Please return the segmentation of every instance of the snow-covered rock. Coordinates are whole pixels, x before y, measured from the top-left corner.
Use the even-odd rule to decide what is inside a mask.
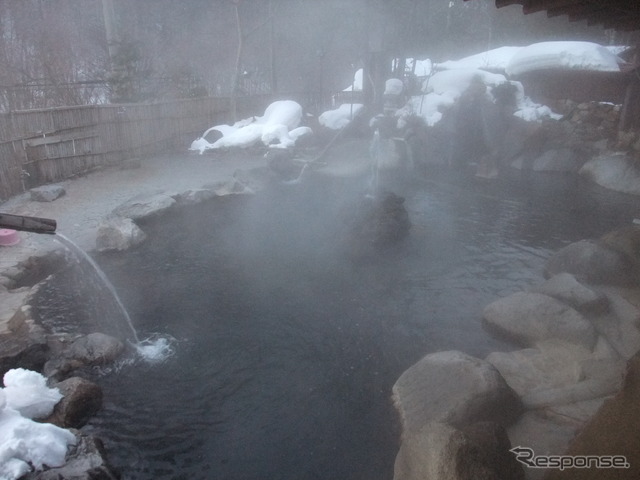
[[[333,130],[338,130],[347,126],[358,114],[362,110],[363,106],[362,104],[341,104],[338,108],[323,112],[318,118],[320,125]]]
[[[291,148],[295,143],[296,139],[309,133],[310,129],[298,130],[291,136],[290,132],[298,128],[302,118],[302,108],[297,102],[289,100],[275,101],[267,107],[262,117],[251,117],[237,122],[233,125],[217,125],[209,129],[199,138],[193,141],[189,149],[201,153],[210,149],[246,148],[261,142],[265,145],[277,148]],[[208,134],[214,130],[223,136],[212,143],[206,139]]]
[[[34,422],[31,418],[45,416],[51,413],[54,406],[62,396],[58,391],[47,387],[45,378],[36,372],[22,369],[14,369],[6,373],[4,377],[5,388],[0,388],[0,477],[4,480],[15,480],[34,469],[41,469],[45,466],[56,467],[64,464],[68,446],[75,444],[77,438],[70,432],[51,424]]]

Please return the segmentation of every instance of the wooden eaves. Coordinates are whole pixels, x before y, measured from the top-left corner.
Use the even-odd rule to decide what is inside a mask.
[[[624,31],[640,30],[640,9],[638,0],[495,0],[495,4],[498,9],[509,5],[522,5],[524,15],[544,11],[551,17],[566,15],[572,21],[586,20],[589,25],[601,25],[605,28],[609,28]]]

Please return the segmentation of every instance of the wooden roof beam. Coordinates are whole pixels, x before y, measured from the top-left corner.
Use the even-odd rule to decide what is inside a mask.
[[[519,5],[523,6],[528,3],[529,3],[530,0],[495,0],[495,4],[497,8],[501,8],[506,6],[515,5]]]
[[[527,5],[523,5],[523,13],[526,14],[536,13],[537,12],[546,10],[566,7],[580,4],[584,3],[584,0],[530,0]]]
[[[584,19],[598,12],[608,12],[608,8],[606,5],[590,4],[576,4],[557,8],[547,9],[547,17],[554,17],[562,15],[567,15],[570,17],[575,17],[576,20],[581,19],[577,17],[583,16]]]

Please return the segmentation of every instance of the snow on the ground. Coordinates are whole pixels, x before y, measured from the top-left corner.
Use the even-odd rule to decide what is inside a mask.
[[[272,102],[261,117],[251,117],[237,122],[233,125],[218,125],[210,128],[199,138],[193,141],[189,149],[201,153],[210,149],[230,148],[234,147],[245,148],[253,145],[261,141],[265,145],[276,148],[288,148],[294,145],[297,138],[304,134],[308,134],[309,130],[298,130],[293,136],[289,133],[299,126],[302,116],[302,107],[296,102],[289,100]],[[206,135],[215,130],[223,136],[213,143],[206,140]]]
[[[76,438],[71,432],[48,423],[39,423],[32,420],[48,416],[62,396],[57,389],[48,388],[44,377],[38,373],[23,369],[14,369],[7,372],[3,379],[5,388],[0,388],[0,480],[15,480],[29,472],[32,468],[41,469],[45,466],[56,467],[64,464],[68,446],[75,444]]]
[[[363,108],[363,104],[342,104],[336,109],[323,112],[318,119],[320,124],[325,127],[334,130],[342,129],[352,121]]]
[[[600,45],[591,42],[571,41],[554,41],[537,43],[524,47],[514,54],[507,66],[506,71],[508,75],[517,75],[536,70],[560,69],[615,72],[620,71],[619,64],[621,60],[610,50]]]

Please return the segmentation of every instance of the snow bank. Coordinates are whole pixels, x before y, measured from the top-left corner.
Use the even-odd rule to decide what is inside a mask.
[[[76,437],[69,431],[50,424],[34,422],[31,418],[41,418],[49,415],[62,396],[57,389],[51,389],[46,386],[45,378],[38,373],[22,369],[14,369],[6,373],[3,379],[5,388],[0,388],[0,480],[14,480],[31,471],[31,466],[41,470],[43,466],[56,467],[64,464],[68,446],[76,443]]]
[[[193,141],[189,149],[201,153],[209,149],[231,148],[235,147],[244,148],[251,146],[261,141],[266,145],[278,148],[288,148],[294,145],[296,140],[300,135],[300,131],[294,138],[290,134],[290,130],[296,129],[300,123],[302,116],[302,107],[296,102],[289,100],[275,102],[269,105],[261,117],[251,117],[237,122],[233,125],[218,125],[210,128],[199,138]],[[206,135],[215,130],[223,136],[212,144],[205,139]]]
[[[517,75],[536,70],[555,69],[601,71],[615,72],[620,71],[619,65],[620,59],[610,50],[595,43],[574,41],[558,41],[554,42],[541,42],[524,47],[514,54],[506,68],[507,75]]]
[[[348,125],[357,115],[362,110],[363,106],[362,104],[342,104],[336,109],[323,112],[318,119],[321,125],[333,130],[341,129]]]

